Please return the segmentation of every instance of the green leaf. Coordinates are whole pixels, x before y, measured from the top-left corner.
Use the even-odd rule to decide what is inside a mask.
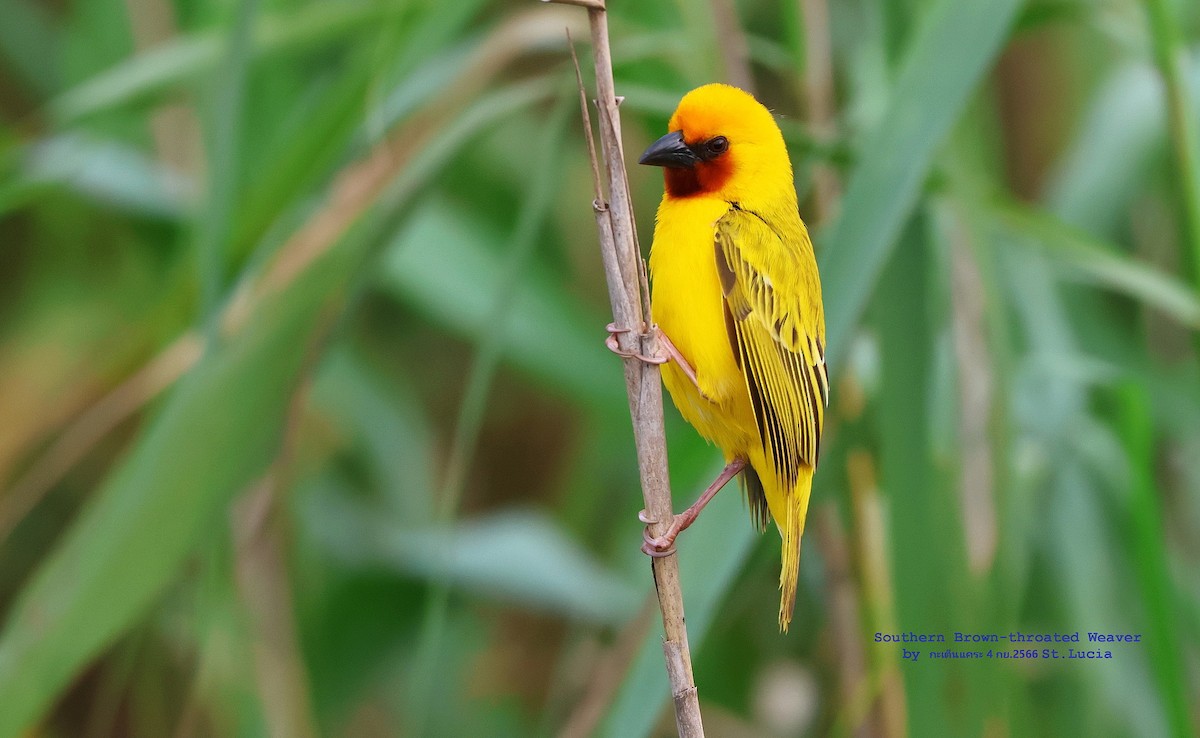
[[[398,235],[383,260],[379,274],[379,286],[456,333],[477,340],[493,329],[491,314],[504,272],[502,255],[488,247],[490,238],[474,216],[437,199],[424,206]],[[613,371],[612,357],[603,347],[603,316],[593,315],[537,264],[530,268],[504,322],[508,337],[504,359],[565,390],[573,397],[611,406],[621,404],[623,393],[619,372]],[[528,350],[534,346],[547,346],[548,350]],[[460,289],[465,283],[473,286],[468,290]]]
[[[210,526],[223,522],[219,513],[275,456],[293,388],[301,376],[306,350],[316,330],[340,305],[368,251],[382,241],[398,211],[464,142],[502,117],[537,100],[548,88],[536,82],[501,89],[482,99],[436,139],[381,193],[376,203],[284,291],[264,297],[242,330],[225,344],[213,347],[174,390],[163,408],[19,596],[0,637],[0,738],[17,736],[44,711],[79,670],[139,618],[168,585]]]
[[[206,328],[213,327],[224,286],[225,248],[238,202],[244,158],[239,156],[254,22],[258,12],[258,0],[245,0],[236,7],[235,17],[222,50],[222,62],[217,71],[210,114],[205,121],[207,185],[204,206],[195,224],[192,244],[198,282],[200,286],[200,318]]]
[[[0,0],[0,17],[5,19],[0,25],[0,53],[12,66],[13,71],[37,93],[45,94],[53,91],[59,83],[60,38],[52,18],[53,13],[44,5],[33,0]]]
[[[330,552],[347,563],[366,568],[383,565],[407,575],[444,583],[472,594],[596,623],[618,624],[631,618],[641,601],[639,590],[600,564],[553,521],[539,512],[512,510],[443,527],[407,527],[363,505],[329,495],[317,498],[309,511],[311,535],[323,541]]]
[[[1045,201],[1065,221],[1098,236],[1113,237],[1133,198],[1144,192],[1153,171],[1154,155],[1166,142],[1166,120],[1162,87],[1153,69],[1148,64],[1130,64],[1118,68],[1103,82],[1089,106],[1070,145],[1049,176]],[[1194,103],[1193,117],[1200,116],[1200,53],[1191,56],[1189,82]]]
[[[222,62],[225,47],[219,32],[211,32],[186,36],[133,57],[65,92],[49,103],[49,115],[60,125],[69,125],[89,116],[171,89],[212,71]],[[389,4],[359,3],[318,3],[303,7],[288,15],[263,18],[254,28],[252,53],[256,56],[293,52],[336,42],[356,31],[380,22],[396,11]]]
[[[977,86],[994,61],[1022,4],[1021,0],[942,0],[928,12],[913,38],[881,119],[865,140],[841,203],[839,217],[818,240],[829,349],[826,357],[836,371],[873,288],[906,219],[916,203],[937,150]]]
[[[886,267],[872,309],[881,358],[878,408],[880,485],[888,507],[889,563],[895,589],[895,626],[901,631],[951,632],[957,629],[981,631],[969,605],[973,599],[959,584],[968,580],[963,526],[950,477],[933,462],[933,425],[931,397],[936,390],[936,343],[943,316],[935,315],[930,296],[939,287],[933,278],[939,274],[924,210],[912,219],[901,242],[904,251],[893,254]],[[908,716],[908,729],[914,735],[967,735],[982,732],[984,717],[980,710],[980,691],[986,688],[996,664],[987,662],[971,665],[970,680],[961,686],[959,711],[912,711]],[[931,704],[952,685],[946,669],[902,669],[908,704]]]
[[[1151,151],[1163,141],[1165,120],[1162,110],[1162,95],[1151,68],[1143,64],[1117,68],[1102,85],[1089,107],[1070,146],[1049,176],[1046,199],[1048,206],[1066,222],[1101,236],[1112,234],[1130,199],[1143,188],[1151,170]]]
[[[1190,714],[1187,684],[1182,656],[1185,651],[1180,635],[1175,604],[1180,595],[1172,581],[1169,552],[1165,540],[1162,503],[1158,498],[1153,472],[1155,465],[1154,431],[1148,391],[1144,385],[1127,382],[1119,391],[1122,440],[1130,463],[1129,512],[1132,523],[1131,546],[1146,613],[1145,625],[1147,645],[1146,654],[1163,700],[1167,719],[1175,736],[1195,735],[1196,727]]]
[[[990,209],[992,217],[1014,232],[1028,237],[1024,242],[1046,254],[1052,263],[1084,280],[1127,295],[1159,310],[1189,328],[1200,328],[1200,297],[1177,277],[1129,258],[1114,248],[1095,241],[1091,236],[1039,211],[1013,203],[1002,203]]]
[[[385,495],[399,515],[410,523],[431,521],[434,515],[430,493],[435,483],[435,454],[434,432],[414,388],[387,381],[381,373],[351,351],[342,349],[325,358],[315,380],[309,401],[332,420],[354,445],[363,458],[372,487]]]
[[[281,132],[264,158],[268,165],[253,170],[234,218],[231,251],[240,257],[255,247],[262,235],[288,206],[304,200],[304,194],[319,184],[341,157],[376,138],[415,112],[452,83],[485,42],[460,43],[445,51],[445,46],[476,13],[481,0],[455,3],[452,9],[431,10],[398,33],[394,24],[381,24],[379,30],[365,29],[360,38],[383,52],[360,50],[358,62],[347,62],[348,69],[337,77],[316,101],[310,101],[293,115],[304,121]],[[376,59],[392,48],[399,56],[392,71],[398,80],[374,111],[368,110],[364,121],[364,108],[370,108],[370,96],[378,81],[372,79],[381,65],[393,62]]]
[[[46,560],[13,608],[0,642],[0,737],[18,736],[47,706],[86,661],[108,645],[144,611],[171,581],[206,529],[220,521],[219,511],[273,459],[291,392],[300,375],[306,346],[333,289],[348,276],[346,252],[336,251],[286,292],[260,309],[242,333],[226,345],[213,348],[185,378],[131,452],[103,486],[54,553]]]
[[[137,214],[173,220],[181,218],[185,213],[193,188],[190,180],[161,166],[137,150],[123,144],[68,134],[50,138],[34,145],[24,152],[22,170],[11,186],[40,187],[51,185],[65,186],[100,201]],[[0,213],[8,206],[20,204],[20,199],[7,203],[0,200]]]

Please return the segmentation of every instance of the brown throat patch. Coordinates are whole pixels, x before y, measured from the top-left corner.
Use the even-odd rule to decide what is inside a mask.
[[[699,162],[693,168],[664,168],[665,189],[670,198],[684,198],[692,196],[720,192],[732,174],[734,163],[732,158],[728,152],[711,160]]]

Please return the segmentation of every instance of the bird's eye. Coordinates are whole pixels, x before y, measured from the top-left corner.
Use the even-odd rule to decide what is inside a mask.
[[[706,147],[712,155],[720,155],[727,151],[729,147],[729,142],[727,138],[723,136],[718,136],[711,139],[706,143]]]

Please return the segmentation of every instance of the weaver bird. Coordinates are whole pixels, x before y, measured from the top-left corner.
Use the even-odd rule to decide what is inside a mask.
[[[825,330],[820,281],[810,238],[798,212],[792,169],[783,137],[770,112],[751,95],[731,86],[710,83],[684,95],[669,123],[669,133],[650,145],[638,163],[664,167],[665,191],[658,212],[650,258],[652,314],[663,356],[637,357],[663,365],[662,380],[683,417],[722,452],[729,464],[692,507],[674,518],[665,534],[653,539],[647,531],[644,550],[651,555],[670,554],[676,536],[724,484],[741,472],[753,521],[763,531],[772,517],[782,536],[780,627],[786,632],[795,606],[800,548],[829,391],[824,355]]]

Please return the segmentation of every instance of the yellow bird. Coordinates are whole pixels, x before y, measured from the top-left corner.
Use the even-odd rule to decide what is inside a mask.
[[[810,238],[798,212],[791,165],[782,135],[770,112],[749,93],[724,84],[709,84],[684,95],[669,123],[670,132],[648,147],[638,163],[664,167],[665,191],[659,208],[650,259],[652,311],[664,357],[638,357],[659,363],[671,359],[663,368],[663,381],[683,417],[722,451],[729,465],[691,508],[675,517],[665,536],[647,539],[644,550],[654,556],[670,553],[675,536],[693,522],[700,509],[729,480],[741,471],[754,524],[764,531],[770,514],[782,535],[780,627],[786,633],[795,605],[800,549],[829,390],[824,354],[825,330],[820,281]]]

